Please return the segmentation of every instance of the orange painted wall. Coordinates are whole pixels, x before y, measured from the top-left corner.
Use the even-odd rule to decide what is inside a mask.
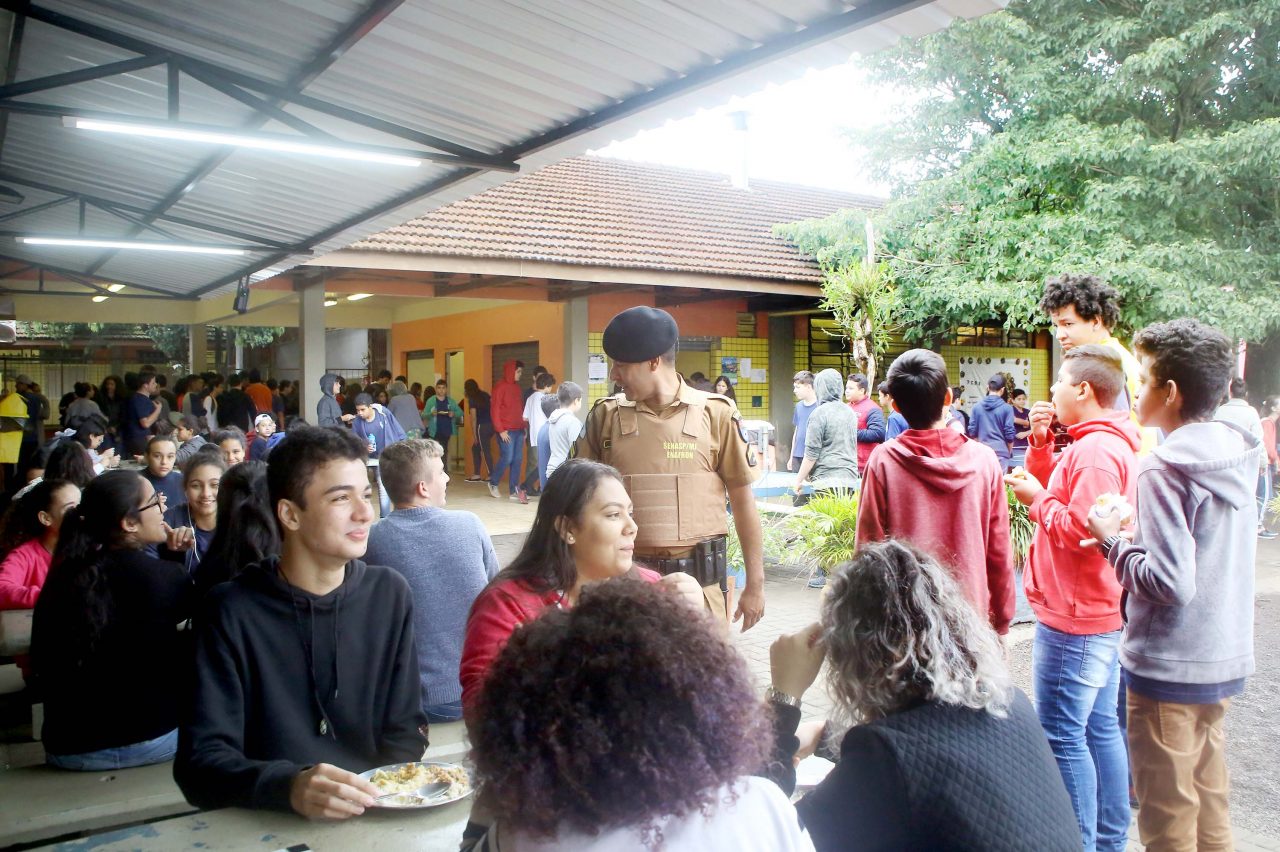
[[[401,372],[407,368],[406,352],[433,348],[436,372],[445,373],[446,352],[463,350],[466,377],[476,379],[484,390],[490,390],[492,370],[492,346],[536,340],[539,344],[539,359],[553,374],[562,375],[564,368],[563,306],[559,303],[539,302],[522,302],[506,306],[394,324],[391,330],[393,369]],[[460,388],[451,390],[455,397],[461,394]]]

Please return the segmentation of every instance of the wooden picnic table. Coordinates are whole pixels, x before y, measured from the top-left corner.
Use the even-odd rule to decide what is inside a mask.
[[[331,850],[359,850],[365,852],[438,852],[457,848],[470,813],[472,796],[456,802],[433,808],[407,810],[371,809],[362,816],[336,822],[311,821],[292,813],[231,808],[204,812],[104,832],[84,839],[39,848],[63,852],[90,848],[98,852],[117,850],[168,852],[197,847],[202,850],[260,850],[264,852],[297,848],[327,852]]]
[[[29,653],[31,641],[33,610],[8,610],[0,612],[0,657],[12,657]]]

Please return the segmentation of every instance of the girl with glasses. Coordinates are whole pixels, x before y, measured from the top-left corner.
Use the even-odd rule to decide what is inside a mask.
[[[35,608],[32,639],[33,680],[44,699],[45,720],[42,734],[48,764],[70,770],[103,771],[166,761],[173,758],[183,682],[190,667],[189,620],[193,598],[192,584],[183,565],[146,555],[144,548],[167,541],[163,497],[139,473],[111,470],[94,479],[83,491],[81,503],[65,515],[48,577]]]

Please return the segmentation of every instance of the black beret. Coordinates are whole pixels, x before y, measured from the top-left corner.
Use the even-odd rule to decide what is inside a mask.
[[[656,358],[671,350],[678,342],[679,330],[673,317],[665,310],[644,306],[637,306],[619,313],[610,321],[603,334],[603,347],[607,355],[616,361],[626,363],[639,363]]]

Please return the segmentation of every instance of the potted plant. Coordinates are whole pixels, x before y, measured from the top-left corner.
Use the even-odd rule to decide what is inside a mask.
[[[1006,486],[1005,490],[1007,499],[1010,527],[1010,542],[1015,561],[1015,569],[1020,574],[1025,564],[1034,531],[1034,525],[1029,516],[1029,508],[1018,501],[1010,487]]]
[[[791,550],[793,554],[811,563],[822,575],[811,578],[811,585],[817,587],[825,584],[825,578],[836,565],[852,559],[857,547],[856,535],[859,492],[842,490],[815,496],[805,505],[803,510],[789,517],[784,524],[791,537]]]

